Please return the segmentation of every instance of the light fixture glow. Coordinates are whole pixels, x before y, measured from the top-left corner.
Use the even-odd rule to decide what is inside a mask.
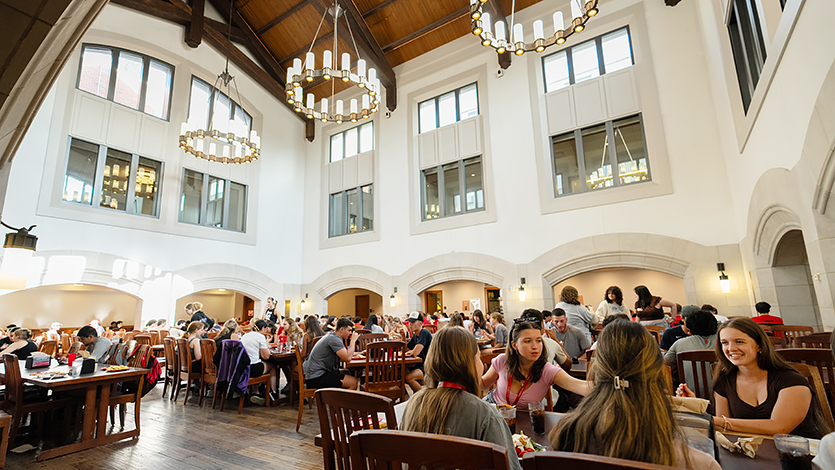
[[[391,307],[395,307],[396,299],[394,294],[392,293],[390,297],[390,305]]]
[[[518,290],[519,300],[522,302],[526,301],[525,300],[525,293],[524,286],[520,286]]]
[[[717,263],[717,270],[721,273],[719,277],[720,285],[722,292],[726,294],[730,292],[730,286],[729,277],[725,273],[725,267],[724,263]]]

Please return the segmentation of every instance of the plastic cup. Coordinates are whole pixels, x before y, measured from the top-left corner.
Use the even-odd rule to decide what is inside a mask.
[[[70,365],[72,365],[75,360],[76,356],[75,352],[71,354],[68,354],[67,358],[69,366]]]
[[[528,405],[532,430],[534,433],[541,434],[545,433],[545,407],[543,401],[533,402]]]
[[[809,442],[806,438],[798,436],[786,434],[778,434],[774,436],[775,446],[777,449],[781,466],[783,470],[811,470],[811,465],[812,457],[810,451]]]
[[[505,407],[500,410],[501,415],[505,420],[510,429],[511,434],[515,434],[516,428],[515,429],[516,419],[516,407]]]

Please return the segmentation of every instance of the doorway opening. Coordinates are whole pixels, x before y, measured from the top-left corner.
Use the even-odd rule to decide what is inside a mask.
[[[821,323],[820,313],[804,240],[802,230],[791,230],[782,236],[776,247],[772,263],[772,272],[774,280],[776,297],[782,318],[786,324],[820,327]]]

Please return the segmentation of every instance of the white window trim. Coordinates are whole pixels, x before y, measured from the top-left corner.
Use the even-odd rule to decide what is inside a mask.
[[[410,234],[414,235],[467,227],[496,222],[496,206],[493,194],[494,182],[492,167],[492,158],[491,139],[485,135],[490,128],[489,107],[486,90],[488,69],[485,64],[413,92],[408,95],[406,101],[409,107],[407,130],[410,205],[409,205]],[[431,98],[476,82],[477,86],[479,115],[482,123],[481,141],[482,175],[482,185],[484,193],[484,209],[475,211],[427,220],[422,220],[421,173],[418,144],[419,118],[419,103]]]
[[[529,87],[534,129],[534,141],[539,199],[542,214],[555,213],[672,194],[673,190],[660,105],[648,37],[643,4],[636,4],[590,22],[584,32],[591,37],[598,37],[628,25],[633,55],[633,67],[640,98],[640,111],[644,127],[646,151],[652,170],[652,180],[600,191],[592,191],[555,197],[552,154],[545,97],[545,83],[542,60],[528,60]],[[607,118],[595,123],[583,124],[583,129],[610,120],[616,120],[625,116]]]

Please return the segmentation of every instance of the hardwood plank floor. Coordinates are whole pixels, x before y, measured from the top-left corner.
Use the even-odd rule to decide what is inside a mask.
[[[157,470],[178,469],[256,469],[321,470],[323,466],[322,450],[314,445],[314,436],[320,432],[316,405],[311,409],[306,406],[299,433],[294,430],[299,404],[267,407],[247,404],[240,416],[237,412],[238,399],[229,401],[223,412],[211,409],[211,399],[205,400],[202,407],[197,406],[197,397],[190,397],[187,405],[183,405],[183,391],[176,404],[163,397],[161,383],[142,400],[141,435],[138,439],[116,443],[42,462],[36,462],[36,451],[32,450],[23,454],[7,453],[6,469],[111,469],[116,470],[153,468]],[[129,406],[126,427],[133,428],[132,406]]]

